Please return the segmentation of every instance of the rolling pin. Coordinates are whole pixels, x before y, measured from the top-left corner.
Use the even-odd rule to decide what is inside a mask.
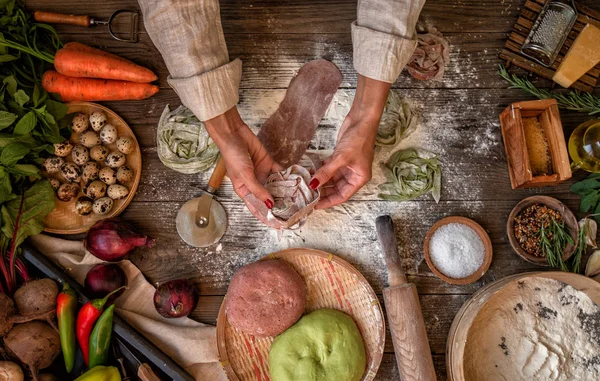
[[[436,381],[436,376],[416,286],[408,282],[407,278],[399,263],[396,240],[392,218],[387,215],[376,217],[376,228],[388,271],[388,280],[389,286],[383,290],[384,301],[400,376],[402,381]]]

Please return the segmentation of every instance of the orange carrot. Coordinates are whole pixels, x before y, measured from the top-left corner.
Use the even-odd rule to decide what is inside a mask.
[[[148,83],[156,80],[157,76],[150,70],[123,58],[110,53],[81,44],[72,42],[67,44],[55,54],[54,65],[57,71],[63,75],[75,77],[96,78],[120,80],[142,83]]]
[[[123,100],[139,100],[147,98],[157,93],[160,89],[156,86],[151,84],[101,79],[83,78],[69,77],[51,70],[44,73],[42,80],[42,86],[47,92],[59,94],[62,102],[77,101],[100,101]]]

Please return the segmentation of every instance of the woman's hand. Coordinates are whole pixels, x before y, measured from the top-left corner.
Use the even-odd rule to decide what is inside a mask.
[[[266,204],[267,208],[272,209],[274,204],[272,197],[263,185],[270,173],[284,169],[272,159],[256,136],[242,120],[235,106],[223,114],[204,122],[208,132],[223,156],[227,169],[227,175],[231,180],[235,191],[242,199],[251,193]]]
[[[374,155],[375,140],[382,112],[383,112],[391,85],[387,83],[359,76],[355,97],[350,111],[343,123],[338,134],[337,144],[332,155],[324,160],[324,164],[315,174],[310,183],[311,188],[316,189],[320,187],[321,193],[321,199],[317,205],[316,209],[324,209],[343,203],[349,199],[372,178],[372,163]]]

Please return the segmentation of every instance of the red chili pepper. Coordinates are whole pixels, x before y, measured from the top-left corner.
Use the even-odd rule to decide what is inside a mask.
[[[77,339],[83,354],[86,365],[89,365],[89,337],[96,321],[99,318],[103,311],[108,299],[117,292],[126,287],[124,286],[112,292],[102,299],[96,299],[88,301],[80,310],[77,319],[76,327]]]

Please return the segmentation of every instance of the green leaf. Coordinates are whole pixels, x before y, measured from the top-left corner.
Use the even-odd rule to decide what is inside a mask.
[[[7,90],[10,96],[13,97],[17,90],[17,82],[13,75],[4,78],[3,83],[7,85]]]
[[[17,118],[17,115],[14,114],[6,111],[0,111],[0,130],[10,126]]]
[[[10,54],[3,54],[1,55],[0,56],[0,62],[8,62],[13,61],[19,58]]]
[[[22,107],[30,100],[30,99],[28,95],[21,89],[20,89],[14,94],[14,98],[18,105]]]
[[[599,201],[599,200],[598,196],[599,192],[595,190],[594,190],[584,196],[581,200],[580,207],[580,212],[585,213],[595,208]]]
[[[36,115],[34,111],[30,111],[18,121],[13,132],[16,135],[22,135],[29,134],[35,127],[37,123],[37,119]]]
[[[36,139],[28,135],[22,135],[18,136],[12,134],[0,133],[0,149],[7,147],[9,144],[17,142],[24,143],[30,147],[34,147],[39,144]]]
[[[13,167],[17,162],[23,158],[30,152],[30,148],[26,145],[21,143],[12,143],[2,150],[2,152],[0,155],[0,163],[8,167]]]
[[[41,233],[44,228],[43,222],[45,218],[55,207],[55,201],[54,192],[50,184],[47,180],[37,181],[19,197],[3,205],[1,212],[3,225],[1,230],[6,237],[14,237],[13,245],[17,247],[29,236]]]
[[[66,115],[68,110],[68,106],[66,104],[52,100],[53,99],[47,99],[44,103],[46,107],[46,111],[50,113],[54,118],[56,121],[60,120]]]
[[[586,179],[578,182],[574,184],[570,187],[570,191],[577,194],[585,194],[594,189],[600,189],[600,182],[599,180],[595,178],[590,178],[592,179]]]
[[[37,107],[39,105],[40,97],[40,92],[38,84],[35,84],[34,87],[32,96],[32,100],[34,105],[34,107]]]
[[[39,172],[39,170],[35,165],[29,164],[16,164],[13,168],[7,167],[6,170],[13,174],[26,177],[41,178],[41,176]]]
[[[9,174],[3,169],[5,168],[0,167],[0,203],[5,203],[3,202],[9,201],[17,197],[13,192],[12,186]]]

